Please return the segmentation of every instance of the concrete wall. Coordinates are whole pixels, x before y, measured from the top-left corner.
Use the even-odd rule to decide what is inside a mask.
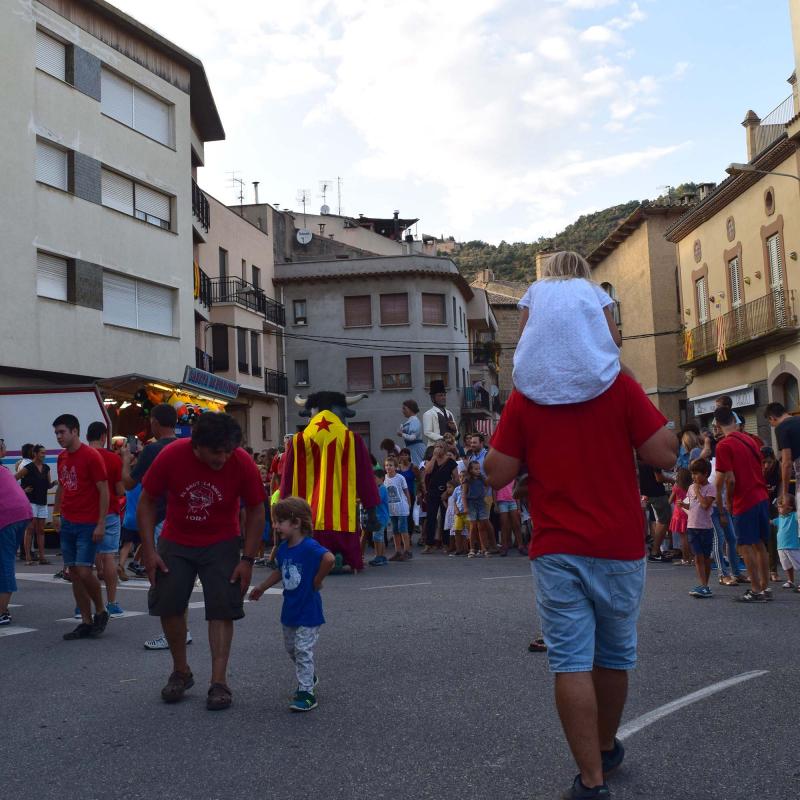
[[[294,218],[294,226],[299,229],[304,226],[314,234],[319,235],[327,239],[333,234],[333,241],[349,245],[365,252],[380,255],[401,255],[406,252],[403,243],[393,241],[373,231],[358,226],[346,227],[345,222],[351,218],[329,215],[303,214],[299,212],[289,212]],[[320,233],[320,225],[324,225],[324,232]]]
[[[301,283],[287,283],[284,287],[287,310],[287,372],[289,380],[289,432],[305,424],[291,399],[296,394],[306,395],[319,390],[347,391],[346,362],[347,357],[372,357],[375,388],[356,407],[356,422],[370,422],[372,450],[377,456],[379,443],[386,436],[398,440],[396,433],[403,420],[401,405],[406,398],[413,397],[420,406],[420,414],[432,405],[424,384],[424,355],[427,341],[431,354],[449,355],[449,383],[448,406],[458,418],[462,394],[456,387],[456,356],[460,367],[468,367],[467,336],[452,327],[452,297],[456,296],[458,308],[465,308],[466,298],[450,279],[431,274],[423,277],[394,276],[319,279]],[[411,354],[412,388],[381,389],[381,356]],[[409,292],[409,324],[396,326],[380,325],[379,293]],[[367,328],[344,328],[344,295],[372,295],[372,325]],[[447,324],[438,326],[423,325],[421,321],[421,295],[422,291],[442,293],[446,296]],[[294,299],[306,299],[309,325],[297,326],[292,323],[291,310]],[[309,361],[309,386],[297,386],[293,362],[300,359]],[[280,272],[292,266],[278,268]]]
[[[181,380],[185,364],[193,364],[193,321],[189,95],[39,4],[4,4],[0,13],[0,42],[6,63],[14,66],[0,73],[3,113],[0,117],[0,169],[5,190],[0,196],[0,235],[4,244],[0,272],[3,288],[0,334],[4,343],[0,366],[105,377],[134,371],[168,380]],[[173,336],[163,336],[102,324],[102,310],[36,297],[36,254],[37,248],[176,289]],[[34,31],[37,23],[174,104],[175,147],[167,147],[101,114],[99,101],[34,67]],[[77,151],[174,196],[173,231],[167,231],[62,191],[36,183],[34,176],[36,135]]]
[[[499,363],[498,385],[501,391],[510,391],[513,387],[512,375],[513,367],[513,358],[518,336],[520,310],[514,305],[492,305],[497,322],[497,331],[496,338],[501,344]]]

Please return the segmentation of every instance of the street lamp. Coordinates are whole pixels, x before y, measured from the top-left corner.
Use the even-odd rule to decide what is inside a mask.
[[[800,176],[790,173],[776,172],[758,169],[750,164],[744,163],[731,163],[726,167],[725,172],[731,176],[734,176],[745,173],[753,173],[769,175],[774,175],[793,178],[800,182]]]

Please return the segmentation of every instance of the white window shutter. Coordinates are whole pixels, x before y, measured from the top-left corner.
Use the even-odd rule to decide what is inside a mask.
[[[134,117],[133,100],[133,84],[116,75],[108,70],[103,69],[101,75],[101,109],[103,113],[133,128]]]
[[[36,141],[36,153],[35,174],[36,180],[66,191],[68,187],[67,152],[42,141]]]
[[[170,223],[170,197],[162,193],[136,183],[135,192],[135,210],[152,216]]]
[[[103,169],[101,173],[101,201],[103,205],[113,208],[133,216],[134,208],[133,181],[113,172]]]
[[[66,46],[61,42],[37,29],[35,44],[35,63],[36,67],[63,81],[66,77]]]
[[[168,335],[173,335],[173,290],[169,288],[139,281],[137,287],[138,329]]]
[[[60,258],[43,253],[37,251],[37,295],[63,301],[67,301],[67,285],[68,263],[66,259]]]
[[[153,95],[138,87],[134,87],[134,127],[142,133],[166,145],[171,145],[170,124],[170,114],[169,105]]]
[[[103,277],[103,322],[133,328],[137,328],[136,293],[136,281],[114,273],[104,272]]]

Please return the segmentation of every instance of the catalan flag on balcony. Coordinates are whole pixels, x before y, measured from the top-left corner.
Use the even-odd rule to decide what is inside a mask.
[[[694,356],[694,339],[693,330],[687,328],[684,331],[684,340],[683,344],[684,354],[684,358],[687,362],[693,360]]]
[[[200,270],[198,262],[194,260],[193,267],[193,277],[194,299],[198,299],[200,295]]]
[[[724,319],[724,315],[721,314],[716,320],[716,338],[717,342],[716,355],[717,362],[722,362],[727,361],[726,344],[726,339]]]

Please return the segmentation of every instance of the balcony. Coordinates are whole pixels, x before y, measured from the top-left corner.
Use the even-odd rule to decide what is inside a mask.
[[[462,402],[462,411],[467,412],[488,414],[492,412],[500,412],[500,406],[499,397],[492,398],[486,389],[476,389],[470,386],[464,388]]]
[[[688,366],[715,359],[719,350],[724,347],[729,358],[733,355],[746,355],[751,348],[747,346],[756,342],[760,350],[766,338],[775,339],[796,332],[798,326],[795,308],[795,291],[782,289],[774,290],[723,315],[687,331],[684,336],[681,366]]]
[[[213,357],[208,353],[196,347],[195,350],[195,363],[197,368],[210,373],[214,373],[214,364]]]
[[[195,296],[198,301],[208,309],[210,309],[212,302],[212,291],[211,280],[207,274],[195,264]]]
[[[205,195],[194,180],[192,180],[192,209],[193,215],[206,233],[209,231],[210,221],[210,206],[208,200]]]
[[[286,396],[288,393],[288,379],[285,373],[278,371],[269,369],[265,369],[265,391],[269,394]]]
[[[752,158],[765,150],[779,138],[783,135],[786,129],[786,125],[795,115],[793,95],[790,95],[760,121],[754,135]]]
[[[267,297],[262,289],[238,277],[225,277],[223,278],[210,278],[211,294],[211,303],[235,303],[263,316],[265,320],[279,326],[285,326],[285,309],[284,305],[271,298]]]
[[[471,365],[484,365],[496,369],[497,363],[501,349],[500,342],[491,341],[492,342],[477,342],[472,345]]]

